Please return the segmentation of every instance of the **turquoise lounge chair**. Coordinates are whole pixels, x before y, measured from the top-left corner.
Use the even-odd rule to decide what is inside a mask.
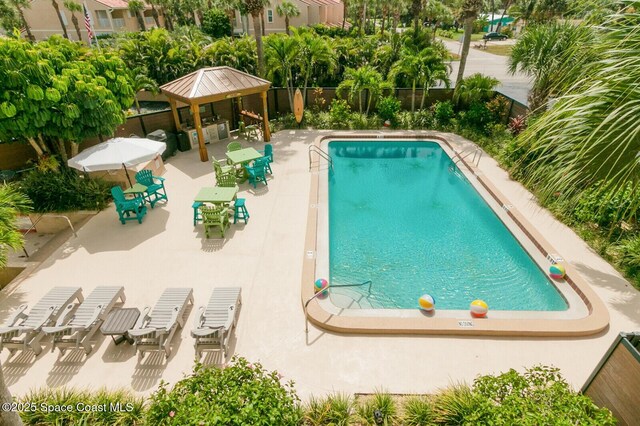
[[[161,200],[169,201],[168,200],[164,183],[165,178],[153,176],[151,171],[145,169],[136,173],[135,178],[137,182],[147,187],[147,190],[144,196],[153,208],[156,203]]]
[[[114,199],[115,204],[119,217],[119,219],[124,226],[127,220],[137,220],[140,224],[147,212],[147,208],[144,204],[144,200],[140,198],[126,199],[123,191],[120,186],[115,186],[111,188],[111,193]]]

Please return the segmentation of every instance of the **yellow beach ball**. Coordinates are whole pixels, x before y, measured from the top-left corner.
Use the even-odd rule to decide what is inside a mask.
[[[472,317],[477,318],[485,318],[488,312],[488,307],[487,303],[482,300],[474,300],[470,305],[470,312]]]
[[[430,312],[434,310],[435,308],[435,299],[431,296],[427,294],[425,294],[420,297],[418,301],[420,308],[421,309],[425,311]]]

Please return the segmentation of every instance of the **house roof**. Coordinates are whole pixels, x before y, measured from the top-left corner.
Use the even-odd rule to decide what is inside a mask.
[[[318,5],[322,6],[327,5],[335,5],[342,4],[342,0],[298,0],[308,5]]]
[[[271,82],[227,66],[204,68],[186,75],[166,84],[161,87],[162,92],[168,96],[190,104],[209,102],[213,102],[240,96],[263,92],[270,88]]]
[[[128,1],[124,0],[95,0],[95,1],[108,7],[114,9],[128,9]],[[145,3],[145,8],[149,9],[149,5]]]

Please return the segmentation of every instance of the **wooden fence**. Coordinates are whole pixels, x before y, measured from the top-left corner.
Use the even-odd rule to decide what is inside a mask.
[[[592,398],[596,405],[610,409],[617,419],[619,425],[638,425],[640,421],[640,333],[620,333],[610,348],[583,387],[582,392]]]
[[[166,110],[128,117],[127,121],[116,129],[115,136],[126,137],[132,135],[143,136],[155,130],[161,129],[173,133],[177,130],[170,110]],[[0,170],[16,170],[26,168],[29,161],[36,158],[35,152],[28,144],[18,143],[8,144],[0,143]],[[231,99],[201,106],[201,117],[205,119],[217,115],[224,119],[228,120],[232,129],[236,129],[238,125],[236,99]],[[272,88],[268,93],[268,106],[270,119],[291,112],[286,88]],[[320,91],[311,88],[307,90],[306,108],[316,107],[328,111],[332,100],[336,97],[336,88],[324,88]],[[451,100],[453,89],[443,89],[435,88],[429,90],[424,106],[428,106],[438,101]],[[259,95],[243,96],[243,107],[247,110],[257,112],[262,111],[262,103]],[[402,109],[410,110],[412,93],[411,89],[394,89],[394,95],[401,101]],[[527,110],[526,106],[502,94],[510,101],[510,110],[509,117],[526,114]],[[184,106],[178,109],[181,122],[192,124],[191,112],[188,107]],[[100,138],[91,138],[82,142],[81,149],[85,149],[100,142]],[[141,100],[168,101],[163,95],[152,97],[148,95],[141,97]],[[422,89],[416,89],[416,107],[419,107],[422,96]],[[364,103],[368,100],[368,94],[364,93]],[[356,104],[351,106],[357,108]]]

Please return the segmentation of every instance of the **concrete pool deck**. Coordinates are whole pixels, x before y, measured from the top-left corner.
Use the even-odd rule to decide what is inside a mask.
[[[192,227],[192,199],[201,187],[215,184],[211,163],[200,163],[196,149],[169,159],[164,175],[170,202],[150,210],[141,226],[133,221],[121,226],[113,206],[98,214],[29,275],[0,291],[0,321],[6,320],[11,310],[22,303],[33,304],[54,285],[82,285],[85,296],[97,285],[124,285],[127,307],[153,306],[166,286],[194,287],[195,307],[206,303],[214,286],[242,286],[243,305],[230,351],[281,373],[285,379],[293,379],[302,398],[329,392],[368,393],[379,387],[393,393],[429,393],[452,382],[473,380],[477,375],[544,364],[557,366],[575,388],[581,387],[619,332],[640,329],[640,294],[570,230],[537,205],[532,195],[500,169],[494,160],[484,155],[478,168],[551,245],[556,248],[605,304],[610,314],[610,328],[589,337],[513,337],[346,335],[329,332],[311,326],[306,336],[300,285],[305,246],[311,175],[308,170],[308,147],[318,136],[329,132],[307,131],[284,131],[274,134],[274,173],[267,188],[241,184],[239,197],[245,197],[251,218],[247,225],[232,225],[225,239],[205,239],[202,227]],[[149,354],[139,361],[132,347],[124,344],[115,347],[111,339],[99,338],[89,358],[81,351],[69,351],[63,358],[48,345],[37,359],[29,351],[9,358],[7,350],[0,354],[5,379],[12,393],[21,397],[32,388],[61,386],[127,388],[146,395],[156,389],[161,379],[173,384],[191,371],[195,354],[190,334],[195,309],[189,310],[184,329],[174,336],[172,356],[166,362],[160,354]],[[225,145],[208,145],[209,153],[224,159]],[[220,361],[218,354],[204,359],[213,364]],[[452,135],[454,143],[464,145],[466,140]]]

